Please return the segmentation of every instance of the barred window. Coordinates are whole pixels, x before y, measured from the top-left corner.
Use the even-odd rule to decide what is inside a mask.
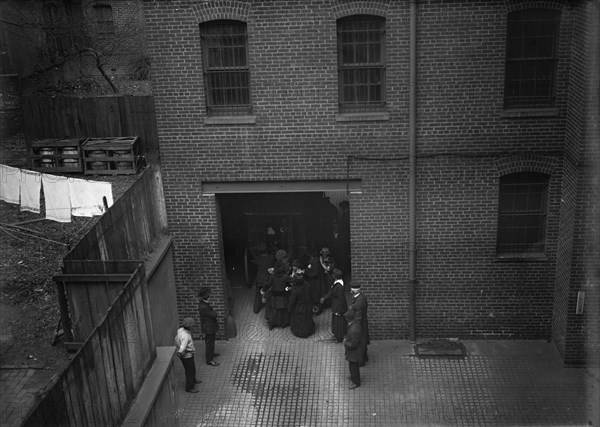
[[[525,107],[548,107],[554,105],[554,94],[556,59],[556,51],[560,19],[560,11],[545,9],[529,9],[512,12],[508,15],[504,104],[504,108]]]
[[[357,15],[337,20],[338,42],[338,59],[339,109],[340,113],[349,112],[382,111],[385,107],[385,19],[380,17],[361,15]]]
[[[69,1],[63,3],[59,3],[52,1],[45,1],[42,10],[43,14],[44,26],[47,37],[47,46],[50,57],[53,61],[58,57],[67,55],[78,49],[83,45],[82,28],[83,17],[80,3]]]
[[[499,255],[508,254],[531,253],[543,253],[545,248],[545,242],[547,199],[549,176],[544,174],[524,172],[507,175],[500,178],[498,226],[497,233],[497,251]]]
[[[224,20],[206,22],[200,26],[203,56],[204,80],[206,95],[207,112],[209,116],[245,114],[251,113],[250,90],[250,80],[247,41],[247,28],[244,22]]]
[[[113,13],[111,5],[99,3],[94,5],[94,8],[96,13],[96,17],[97,31],[100,36],[106,37],[114,34],[115,32]]]

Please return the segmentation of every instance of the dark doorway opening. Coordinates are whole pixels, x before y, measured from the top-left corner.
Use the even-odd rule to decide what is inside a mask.
[[[304,265],[308,264],[310,257],[318,252],[324,246],[329,247],[346,277],[350,277],[350,249],[349,204],[345,197],[345,193],[332,195],[321,192],[304,192],[300,193],[259,193],[217,194],[217,200],[220,206],[225,266],[227,277],[232,287],[252,287],[256,272],[253,261],[259,246],[264,243],[273,255],[278,248],[288,251],[290,261],[296,259]]]

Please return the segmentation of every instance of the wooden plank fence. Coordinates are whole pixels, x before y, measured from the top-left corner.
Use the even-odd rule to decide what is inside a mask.
[[[31,142],[38,139],[70,137],[103,137],[138,136],[140,140],[140,155],[147,157],[147,163],[159,163],[159,156],[158,135],[155,116],[155,109],[153,96],[106,96],[89,98],[75,97],[51,97],[25,96],[22,100],[23,124],[24,134],[28,149]]]
[[[143,263],[140,263],[106,313],[103,319],[94,329],[68,366],[46,389],[43,396],[36,407],[27,415],[22,425],[26,427],[55,426],[80,426],[85,425],[118,426],[124,419],[156,356],[156,351],[152,332],[146,279]]]
[[[166,213],[160,168],[156,165],[150,165],[124,195],[119,198],[100,219],[97,223],[66,256],[64,260],[130,260],[143,259],[151,251],[154,240],[159,236],[168,235],[168,230]]]

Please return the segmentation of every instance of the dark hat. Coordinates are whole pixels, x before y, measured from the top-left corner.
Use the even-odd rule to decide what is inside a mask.
[[[344,200],[340,202],[339,205],[340,207],[349,206],[349,202],[345,200]]]
[[[346,321],[351,322],[355,320],[356,319],[356,315],[353,309],[348,309],[344,314]]]
[[[190,329],[193,326],[194,322],[193,318],[189,317],[187,317],[183,319],[182,323],[182,327],[186,329]]]
[[[361,286],[360,282],[356,280],[352,280],[350,284],[351,289],[352,288],[359,289]]]
[[[320,252],[320,254],[325,256],[326,255],[330,255],[331,253],[329,249],[330,248],[324,247],[323,247]]]
[[[198,292],[198,298],[203,299],[204,299],[208,298],[211,294],[211,289],[208,287],[202,287]]]
[[[293,268],[294,267],[298,267],[298,269],[301,265],[299,260],[298,259],[294,259],[291,264]]]
[[[277,250],[277,251],[275,256],[278,261],[282,260],[287,257],[287,253],[285,250],[281,249]]]

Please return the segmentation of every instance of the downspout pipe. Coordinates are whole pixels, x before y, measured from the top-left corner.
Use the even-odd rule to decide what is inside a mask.
[[[416,342],[417,321],[416,316],[416,230],[417,232],[416,201],[417,168],[416,159],[416,147],[417,89],[417,39],[417,0],[410,0],[410,24],[409,47],[409,332],[410,342]]]

